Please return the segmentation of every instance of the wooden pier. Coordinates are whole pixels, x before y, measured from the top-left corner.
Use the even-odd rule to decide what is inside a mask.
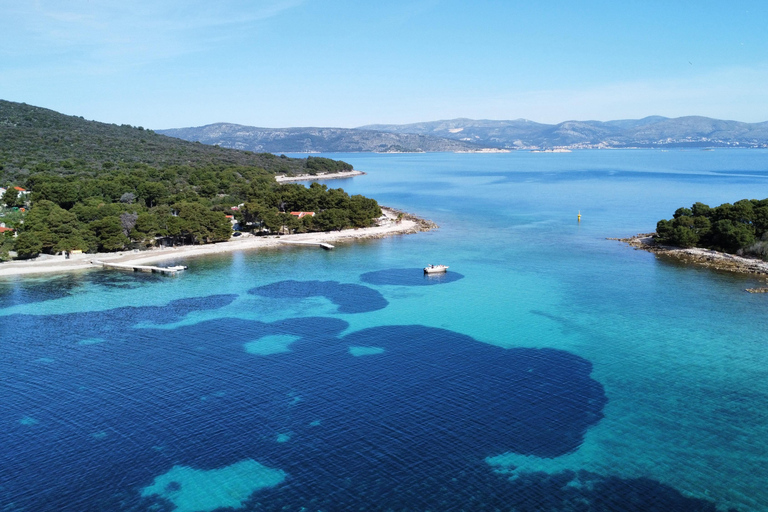
[[[100,261],[94,261],[93,263],[101,265],[106,269],[127,270],[127,271],[151,273],[161,273],[167,275],[173,275],[188,268],[187,266],[162,267],[145,265],[136,265],[121,263],[108,263]]]
[[[281,240],[282,244],[296,245],[317,246],[327,250],[335,249],[333,245],[326,243],[318,242],[304,241],[300,241]]]

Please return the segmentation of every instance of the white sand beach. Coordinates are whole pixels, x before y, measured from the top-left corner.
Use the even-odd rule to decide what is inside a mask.
[[[228,241],[213,244],[180,246],[139,251],[126,251],[113,253],[75,254],[68,259],[61,255],[41,255],[34,259],[4,262],[0,264],[0,277],[33,274],[57,273],[102,268],[98,262],[144,265],[170,260],[185,259],[200,256],[238,251],[263,249],[302,243],[309,244],[343,242],[351,242],[362,239],[381,238],[395,235],[415,233],[435,228],[433,223],[405,214],[399,224],[396,219],[401,212],[390,208],[382,207],[384,215],[377,226],[365,228],[338,231],[274,236],[257,236],[245,233]]]
[[[302,174],[293,176],[279,175],[275,175],[275,180],[280,183],[303,181],[311,181],[335,179],[341,179],[364,175],[367,173],[361,171],[353,170],[351,171],[332,173],[319,173],[314,175],[306,174]]]

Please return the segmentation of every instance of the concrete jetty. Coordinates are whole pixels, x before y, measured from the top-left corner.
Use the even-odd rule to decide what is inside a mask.
[[[109,269],[124,270],[136,272],[155,273],[161,273],[167,275],[173,275],[188,268],[187,266],[162,267],[146,265],[135,265],[124,263],[109,263],[96,260],[92,263],[100,265],[104,268]]]
[[[334,249],[334,246],[330,244],[321,242],[305,241],[301,241],[281,240],[280,242],[284,244],[293,245],[297,245],[316,246],[324,248],[322,249],[330,250]]]

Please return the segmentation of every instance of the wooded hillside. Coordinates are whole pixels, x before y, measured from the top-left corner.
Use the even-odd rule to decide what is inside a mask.
[[[22,104],[0,101],[0,186],[8,189],[0,200],[0,221],[14,231],[4,230],[0,242],[0,260],[14,250],[22,257],[76,250],[113,251],[164,244],[196,244],[227,240],[232,234],[232,226],[239,220],[239,228],[260,234],[367,227],[381,212],[376,201],[322,186],[278,185],[274,179],[275,172],[289,174],[352,171],[351,164],[321,157],[298,159],[266,153],[259,154],[187,142],[153,133],[140,127],[109,125]],[[300,221],[290,214],[292,210],[316,212]]]

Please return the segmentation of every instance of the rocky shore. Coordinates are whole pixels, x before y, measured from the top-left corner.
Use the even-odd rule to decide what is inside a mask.
[[[682,248],[657,244],[655,240],[656,233],[644,233],[628,238],[607,238],[610,240],[614,240],[626,243],[634,248],[673,258],[685,263],[693,264],[717,270],[764,276],[768,276],[768,262],[756,259],[700,248]],[[768,293],[768,288],[751,288],[746,290],[751,293]]]

